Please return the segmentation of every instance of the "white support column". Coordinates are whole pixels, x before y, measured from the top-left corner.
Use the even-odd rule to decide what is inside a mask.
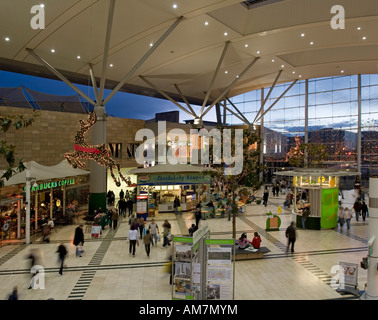
[[[261,88],[261,107],[260,112],[261,110],[260,127],[260,140],[261,138],[260,147],[260,152],[259,159],[260,165],[263,165],[264,161],[264,118],[263,113],[264,115],[264,88]],[[260,172],[260,178],[259,176],[260,181],[263,181],[263,172]]]
[[[361,173],[361,151],[362,153],[361,146],[362,148],[361,141],[361,110],[362,106],[361,99],[361,74],[358,74],[358,122],[357,141],[357,172]]]
[[[30,200],[31,202],[30,195],[30,186],[31,176],[30,168],[27,168],[26,171],[26,207],[25,230],[26,244],[30,244]],[[29,166],[29,164],[26,165]]]
[[[304,142],[306,145],[309,141],[308,140],[308,93],[309,95],[308,88],[308,79],[306,79],[305,82],[305,131]],[[306,146],[304,154],[304,159],[305,167],[309,166],[308,165],[308,151]]]
[[[20,239],[21,235],[21,207],[22,203],[21,205],[22,200],[20,199],[17,203],[17,239]]]
[[[368,264],[367,285],[367,289],[365,293],[360,299],[374,300],[378,300],[378,269],[377,271],[378,263],[378,177],[370,177],[369,182],[369,216],[368,233],[369,245]]]

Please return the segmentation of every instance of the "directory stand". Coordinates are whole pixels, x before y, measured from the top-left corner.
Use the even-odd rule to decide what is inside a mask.
[[[233,239],[205,239],[206,251],[206,297],[203,299],[210,300],[230,300],[234,299],[234,289],[235,267],[235,247]]]

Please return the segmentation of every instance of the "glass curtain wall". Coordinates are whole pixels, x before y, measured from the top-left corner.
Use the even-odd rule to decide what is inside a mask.
[[[308,142],[319,143],[327,145],[329,154],[327,166],[351,167],[357,168],[358,144],[358,75],[308,79]],[[303,143],[305,134],[306,81],[302,80],[297,82],[273,108],[265,114],[263,119],[264,135],[263,149],[264,163],[274,171],[276,167],[289,167],[286,161],[286,155],[290,148],[295,146],[295,135]],[[368,178],[369,174],[378,172],[377,162],[378,158],[378,74],[361,75],[361,170],[364,178]],[[252,122],[261,106],[261,89],[231,98],[230,99],[247,118]],[[291,83],[276,85],[264,107],[266,111]],[[228,124],[241,124],[240,120],[230,113],[226,113],[226,119]],[[264,98],[266,97],[270,88],[264,88]]]

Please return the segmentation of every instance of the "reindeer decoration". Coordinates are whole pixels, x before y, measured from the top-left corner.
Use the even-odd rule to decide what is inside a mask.
[[[75,143],[74,147],[75,151],[70,153],[66,153],[65,157],[70,165],[74,168],[80,168],[84,169],[86,166],[82,160],[93,160],[97,162],[97,163],[110,169],[111,176],[117,187],[121,185],[120,179],[115,177],[113,170],[116,166],[120,177],[128,186],[132,183],[131,182],[129,177],[125,178],[122,174],[120,169],[120,165],[115,163],[111,156],[106,148],[105,144],[97,145],[92,146],[87,143],[85,139],[85,135],[90,128],[94,125],[97,119],[95,112],[90,112],[88,119],[86,121],[80,120],[80,128],[77,132],[74,139]]]

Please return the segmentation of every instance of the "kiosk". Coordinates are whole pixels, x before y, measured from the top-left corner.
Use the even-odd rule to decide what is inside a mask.
[[[297,168],[292,171],[285,171],[275,172],[275,175],[288,176],[293,177],[293,184],[294,192],[292,213],[294,221],[299,229],[302,227],[302,215],[306,208],[309,208],[310,214],[306,219],[305,224],[305,228],[318,230],[325,229],[329,229],[337,227],[337,222],[339,187],[339,176],[355,176],[360,174],[357,172],[345,171],[323,168]]]
[[[147,195],[148,201],[147,206],[151,209],[152,206],[160,212],[175,212],[174,200],[177,196],[179,198],[182,211],[186,211],[193,210],[200,199],[204,204],[210,200],[210,177],[204,174],[204,171],[209,170],[209,168],[201,166],[182,164],[173,165],[167,164],[161,164],[155,166],[132,170],[129,172],[137,175],[137,196]],[[148,214],[151,215],[151,211],[149,209]]]

